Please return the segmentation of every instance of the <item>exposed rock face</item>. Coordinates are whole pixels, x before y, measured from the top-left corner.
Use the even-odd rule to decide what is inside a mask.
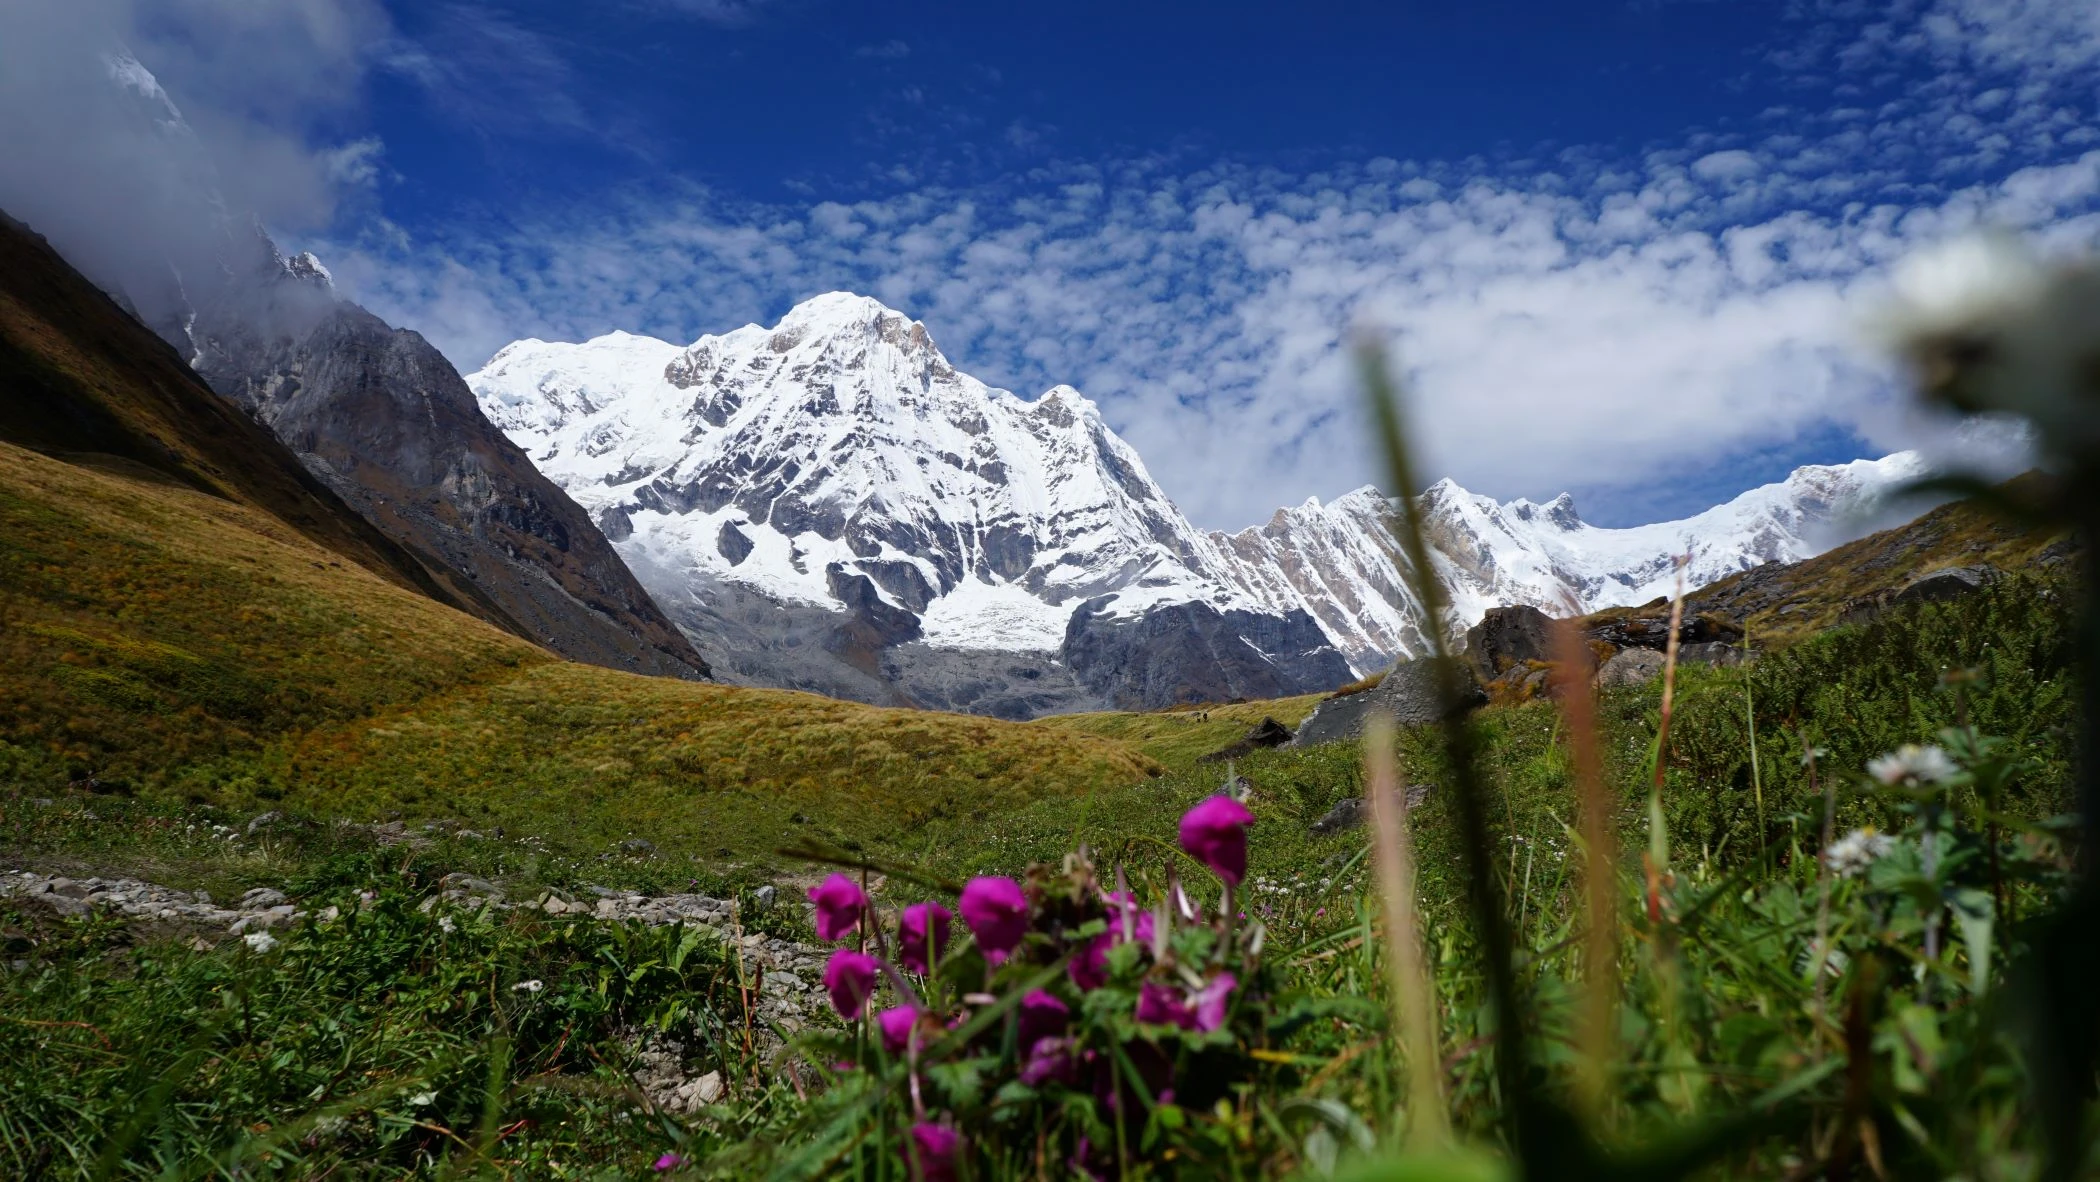
[[[1365,719],[1375,712],[1386,714],[1401,726],[1438,722],[1453,712],[1464,712],[1484,703],[1487,698],[1469,664],[1454,658],[1452,663],[1459,677],[1459,699],[1448,706],[1442,701],[1432,658],[1424,658],[1397,663],[1374,689],[1324,701],[1300,726],[1292,746],[1303,747],[1360,737]]]
[[[416,553],[505,627],[573,659],[643,672],[701,678],[707,664],[644,592],[596,526],[566,493],[539,474],[521,450],[488,422],[458,372],[418,334],[391,328],[358,306],[340,300],[310,256],[286,261],[258,230],[245,266],[230,267],[221,286],[204,294],[182,338],[199,373],[292,448],[309,470],[386,534]]]
[[[1596,684],[1601,688],[1612,688],[1642,684],[1660,674],[1665,663],[1664,653],[1654,649],[1644,648],[1629,648],[1621,651],[1605,662],[1596,675]]]
[[[1898,605],[1913,603],[1946,601],[1980,590],[1998,581],[2002,574],[1994,567],[1984,564],[1944,569],[1926,574],[1908,584],[1893,596],[1891,602]]]
[[[1193,602],[1155,606],[1134,619],[1106,614],[1108,599],[1084,603],[1072,614],[1062,652],[1064,662],[1084,685],[1117,709],[1144,709],[1163,705],[1282,697],[1345,682],[1350,668],[1309,615],[1299,612],[1280,618],[1239,611],[1221,612],[1207,603]]]
[[[65,261],[30,229],[0,213],[0,440],[65,458],[126,465],[269,513],[318,544],[402,586],[477,615],[488,610],[472,588],[452,585],[437,571],[368,522],[306,468],[279,440],[209,388],[176,351]]]
[[[1551,660],[1553,647],[1552,620],[1540,610],[1527,604],[1490,609],[1480,622],[1466,632],[1464,657],[1482,681],[1494,680],[1515,667],[1529,662]]]
[[[1665,603],[1647,605],[1636,613],[1596,621],[1584,630],[1586,638],[1622,649],[1633,648],[1666,649],[1669,640],[1671,608]],[[1744,634],[1741,626],[1728,618],[1712,613],[1696,613],[1688,606],[1678,632],[1679,646],[1714,644],[1727,645],[1740,643]]]

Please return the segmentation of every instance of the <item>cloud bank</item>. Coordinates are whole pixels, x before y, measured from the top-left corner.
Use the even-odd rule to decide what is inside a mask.
[[[622,328],[680,340],[778,316],[790,303],[836,287],[867,292],[923,320],[959,366],[1027,394],[1068,381],[1098,400],[1195,520],[1235,528],[1311,495],[1328,497],[1375,478],[1344,343],[1355,325],[1388,333],[1410,381],[1426,471],[1505,497],[1578,489],[1629,516],[1699,507],[1666,502],[1671,487],[1767,478],[1806,447],[1886,449],[1929,435],[1854,330],[1892,259],[1983,221],[2011,226],[2064,250],[2100,239],[2100,135],[2095,129],[2100,9],[2082,0],[1801,0],[1799,34],[1769,58],[1799,100],[1726,135],[1697,129],[1640,153],[1582,149],[1464,161],[1351,160],[1294,169],[1180,157],[1066,161],[975,187],[914,187],[796,205],[756,204],[673,179],[568,207],[522,208],[409,233],[381,215],[386,147],[350,119],[372,69],[415,80],[434,107],[492,137],[590,133],[595,122],[552,85],[499,93],[472,82],[494,65],[540,81],[568,76],[558,47],[487,6],[443,5],[413,42],[395,32],[377,1],[81,0],[61,6],[3,0],[11,36],[0,40],[0,200],[108,285],[143,289],[226,211],[248,211],[324,255],[344,284],[382,316],[424,332],[466,369],[518,336],[574,339]],[[763,18],[756,3],[636,2],[722,24]],[[105,60],[114,46],[150,65],[187,119],[176,123],[163,97]],[[901,57],[901,41],[864,50]]]
[[[1344,340],[1358,324],[1390,334],[1410,382],[1427,471],[1503,497],[1584,489],[1624,516],[1662,510],[1672,484],[1775,478],[1806,447],[1888,450],[1938,438],[1939,426],[1917,419],[1857,327],[1896,257],[1984,222],[2016,228],[2063,247],[2100,240],[2100,155],[2091,80],[2100,40],[2092,6],[2031,0],[1906,1],[1861,23],[1843,2],[1816,9],[1777,67],[1818,100],[1768,112],[1760,130],[1722,136],[1695,131],[1634,158],[1579,149],[1521,161],[1347,163],[1313,172],[1163,159],[1063,164],[980,188],[923,188],[862,200],[759,207],[696,188],[661,188],[423,238],[343,238],[331,250],[352,283],[385,314],[420,327],[466,369],[517,336],[573,340],[620,328],[678,340],[777,317],[790,303],[836,287],[870,293],[920,319],[962,368],[1026,394],[1068,381],[1095,398],[1195,520],[1236,528],[1310,495],[1328,497],[1375,478]]]
[[[125,0],[3,0],[0,11],[0,207],[30,224],[97,281],[142,303],[151,303],[183,270],[214,265],[227,220],[255,216],[276,227],[311,230],[331,224],[342,194],[368,186],[378,175],[384,147],[375,139],[344,136],[335,119],[355,105],[369,48],[384,36],[385,17],[375,0],[159,0],[144,4]]]

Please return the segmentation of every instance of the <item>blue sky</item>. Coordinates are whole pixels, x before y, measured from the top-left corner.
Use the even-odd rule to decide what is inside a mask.
[[[1588,519],[1616,525],[1689,513],[1806,462],[1850,459],[1934,439],[1861,329],[1893,260],[1982,223],[2008,226],[2052,249],[2087,249],[2100,237],[2100,6],[2085,0],[1494,0],[1467,4],[853,4],[822,0],[416,0],[287,0],[264,17],[235,0],[81,0],[122,31],[219,156],[229,195],[329,262],[345,289],[394,322],[424,331],[465,370],[518,336],[573,340],[620,328],[681,340],[779,316],[795,301],[832,288],[863,290],[921,319],[958,366],[1028,396],[1064,381],[1092,396],[1196,521],[1237,528],[1308,496],[1329,498],[1374,478],[1343,344],[1355,325],[1388,335],[1409,376],[1427,471],[1501,498],[1573,492]]]

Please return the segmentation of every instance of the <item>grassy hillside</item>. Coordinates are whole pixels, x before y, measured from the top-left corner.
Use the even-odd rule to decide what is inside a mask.
[[[2068,531],[2039,528],[2012,520],[1974,502],[1960,501],[1942,505],[1906,524],[1878,532],[1798,563],[1762,565],[1688,593],[1687,611],[1716,613],[1746,625],[1760,647],[1791,644],[1836,626],[1850,604],[1891,594],[1925,573],[1951,567],[1987,564],[2009,572],[2030,572],[2046,566],[2052,557],[2068,552]],[[1590,620],[1667,613],[1667,604],[1659,603],[1595,613]],[[2008,486],[2017,495],[2032,494],[2024,485],[2039,478],[2030,474]]]
[[[282,804],[323,814],[483,819],[587,849],[635,832],[671,852],[755,854],[772,848],[805,826],[838,839],[893,842],[938,814],[977,815],[999,802],[1072,795],[1101,784],[1145,779],[1157,766],[1126,743],[1094,735],[923,712],[884,710],[800,694],[691,684],[569,664],[499,630],[385,581],[256,509],[156,479],[73,465],[0,444],[0,666],[0,780],[25,792],[50,792],[68,785],[252,810]]]

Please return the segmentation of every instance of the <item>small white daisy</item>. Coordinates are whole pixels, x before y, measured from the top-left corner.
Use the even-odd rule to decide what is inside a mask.
[[[539,993],[544,987],[543,982],[537,979],[533,979],[516,983],[511,987],[514,992]]]
[[[1952,779],[1957,772],[1953,761],[1943,749],[1935,745],[1925,746],[1906,744],[1896,751],[1868,761],[1868,773],[1884,785],[1895,786],[1905,784],[1937,784]]]
[[[1893,838],[1869,828],[1853,830],[1830,845],[1824,852],[1824,864],[1834,873],[1841,877],[1852,877],[1864,871],[1875,861],[1891,852],[1896,844]]]

